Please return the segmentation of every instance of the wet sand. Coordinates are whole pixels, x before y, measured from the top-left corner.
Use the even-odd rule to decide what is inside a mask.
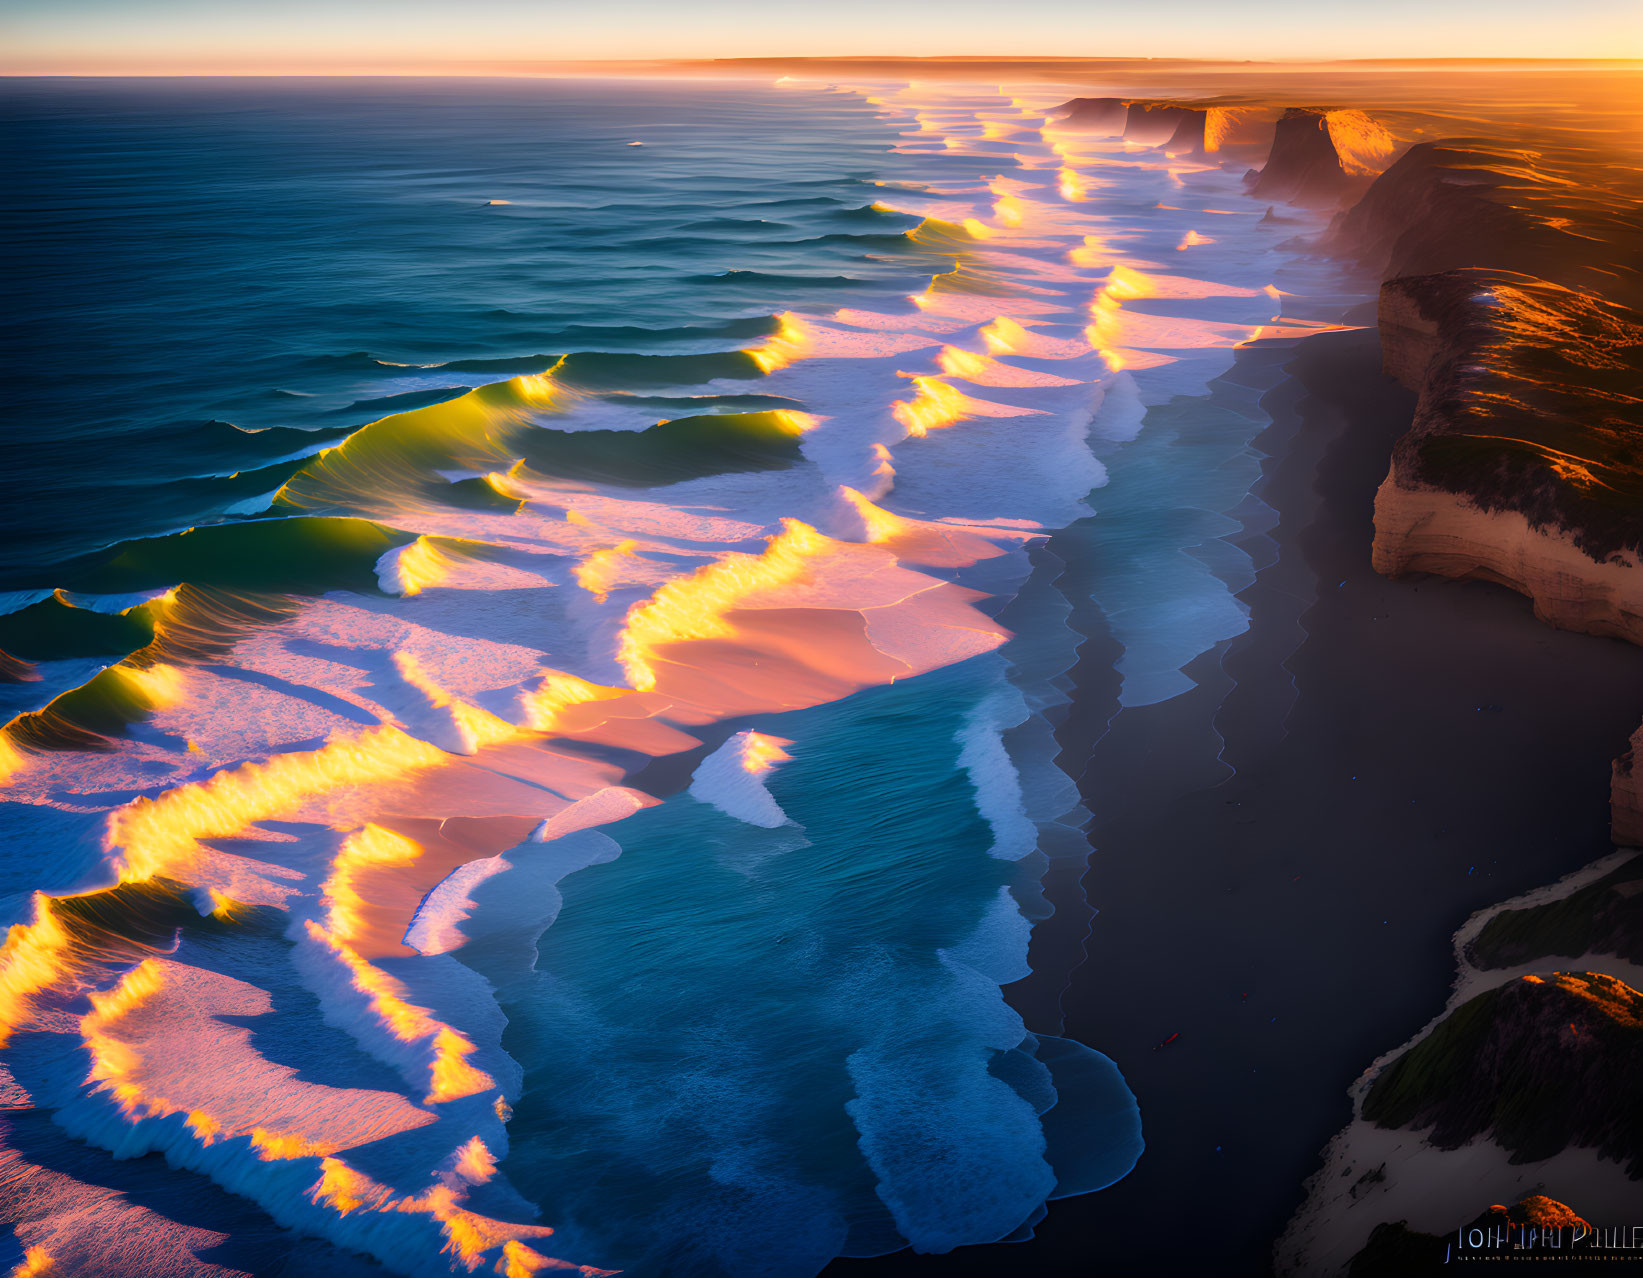
[[[1278,513],[1268,543],[1251,533],[1257,564],[1272,559],[1243,596],[1252,609],[1251,631],[1195,662],[1196,690],[1166,703],[1116,714],[1115,644],[1088,615],[1074,702],[1058,734],[1070,772],[1079,758],[1095,853],[1079,893],[1076,866],[1052,870],[1047,886],[1058,915],[1034,931],[1034,976],[1008,991],[1033,1029],[1066,1032],[1113,1057],[1139,1099],[1148,1149],[1126,1181],[1095,1195],[1055,1203],[1031,1242],[834,1264],[827,1274],[1262,1274],[1325,1144],[1351,1117],[1346,1087],[1376,1056],[1408,1038],[1444,1005],[1454,973],[1449,938],[1473,911],[1554,879],[1608,852],[1608,767],[1643,714],[1643,654],[1623,642],[1552,630],[1533,619],[1528,600],[1491,584],[1380,578],[1369,568],[1373,496],[1412,410],[1412,395],[1382,378],[1374,329],[1313,337],[1280,356],[1258,348],[1228,376],[1261,386],[1280,357],[1290,373],[1262,398],[1275,423],[1256,443],[1267,455],[1261,497]],[[1061,988],[1082,944],[1088,957]]]

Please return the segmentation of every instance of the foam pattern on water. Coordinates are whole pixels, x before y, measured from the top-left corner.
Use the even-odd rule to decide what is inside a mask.
[[[1112,1060],[1024,1023],[1005,991],[1025,976],[1049,858],[1084,856],[1084,811],[1055,741],[1079,644],[1057,547],[1076,549],[1122,655],[1123,704],[1149,704],[1191,686],[1182,668],[1244,626],[1245,520],[1261,414],[1218,382],[1241,342],[1307,333],[1334,302],[1327,272],[1287,249],[1230,173],[1141,146],[1060,135],[1043,115],[1056,95],[940,87],[527,84],[430,88],[21,88],[86,205],[126,211],[162,243],[242,220],[247,236],[203,247],[150,298],[132,286],[144,241],[126,238],[67,289],[82,341],[109,345],[107,375],[36,341],[24,397],[41,409],[17,456],[42,493],[109,493],[79,519],[59,499],[9,509],[39,553],[7,569],[5,774],[7,937],[0,951],[1,1096],[74,1139],[68,1162],[16,1126],[17,1174],[85,1207],[69,1220],[32,1207],[15,1224],[16,1247],[73,1260],[106,1228],[136,1231],[109,1273],[300,1270],[344,1248],[393,1273],[815,1274],[833,1258],[1024,1238],[1053,1199],[1108,1186],[1142,1155],[1138,1110]],[[209,333],[181,300],[240,287],[248,260],[279,287]],[[173,1169],[133,1216],[109,1160],[154,1151]],[[176,150],[133,159],[101,133],[175,132]],[[75,256],[73,220],[41,239],[44,260]],[[240,114],[197,111],[211,92],[239,96]],[[203,196],[179,202],[180,156]],[[313,250],[298,270],[279,254],[288,239]],[[65,421],[84,465],[65,470]]]

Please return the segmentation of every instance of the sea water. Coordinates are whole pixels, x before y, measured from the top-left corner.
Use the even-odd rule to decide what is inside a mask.
[[[0,978],[16,1254],[111,1272],[590,1272],[814,1275],[831,1259],[1025,1237],[1054,1198],[1101,1190],[1143,1156],[1142,1123],[1120,1065],[1020,1018],[1005,991],[1026,974],[1048,857],[1081,855],[1085,813],[1054,745],[1078,642],[1048,534],[1089,556],[1130,706],[1190,688],[1182,667],[1241,629],[1259,406],[1211,389],[1244,342],[1298,337],[1342,310],[1340,285],[1303,243],[1316,219],[1267,217],[1224,165],[1058,128],[1054,88],[655,80],[15,81],[7,85],[10,403],[2,601],[7,923]]]

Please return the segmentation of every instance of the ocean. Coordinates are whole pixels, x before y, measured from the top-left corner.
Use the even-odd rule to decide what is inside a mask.
[[[1102,1046],[1023,1019],[1007,989],[1027,976],[1048,866],[1086,856],[1085,812],[1056,738],[1081,637],[1067,618],[1093,602],[1118,645],[1123,707],[1159,704],[1194,686],[1182,668],[1242,631],[1259,554],[1260,397],[1218,381],[1250,342],[1287,342],[1334,325],[1362,297],[1309,243],[1323,217],[1255,202],[1222,158],[1058,129],[1054,87],[695,80],[14,80],[5,86],[10,414],[0,610],[5,940],[0,952],[0,1089],[15,1201],[11,1264],[37,1254],[111,1273],[590,1273],[811,1276],[833,1259],[1025,1238],[1053,1199],[1101,1191],[1144,1158],[1145,1118]]]

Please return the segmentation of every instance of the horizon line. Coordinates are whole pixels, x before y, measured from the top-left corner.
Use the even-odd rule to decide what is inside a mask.
[[[1175,56],[1014,54],[1010,55],[964,54],[769,54],[711,58],[622,59],[584,58],[529,60],[460,60],[390,65],[371,63],[339,65],[334,63],[266,70],[237,69],[81,70],[0,69],[0,79],[197,78],[314,78],[447,76],[506,77],[551,75],[556,67],[567,70],[652,71],[834,63],[888,64],[895,63],[1007,66],[1081,66],[1112,65],[1137,68],[1161,64],[1217,67],[1227,69],[1335,66],[1367,68],[1537,68],[1576,67],[1643,70],[1643,58],[1606,56],[1526,57],[1443,57],[1423,56],[1362,58],[1306,57],[1242,59]]]

